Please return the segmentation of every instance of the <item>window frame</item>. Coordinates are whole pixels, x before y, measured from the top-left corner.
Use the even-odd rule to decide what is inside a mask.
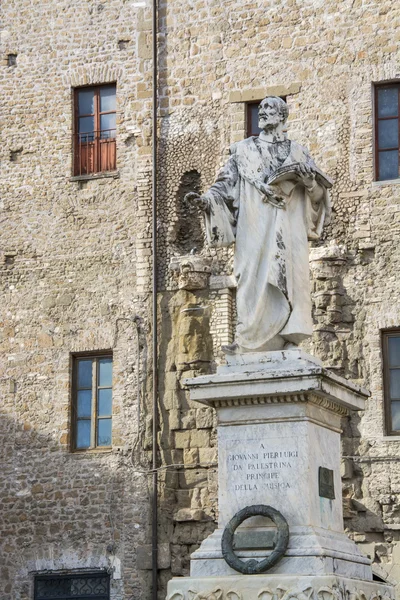
[[[399,165],[398,176],[394,179],[400,179],[400,80],[390,80],[392,81],[373,83],[373,112],[374,120],[373,118],[374,126],[374,179],[378,182],[393,181],[393,179],[379,179],[379,156],[380,152],[398,150],[398,155]],[[384,117],[378,117],[378,93],[381,88],[389,88],[393,87],[398,89],[398,113],[397,117]],[[384,148],[380,150],[378,144],[378,122],[385,120],[394,120],[392,119],[397,118],[398,122],[398,146],[391,148]]]
[[[73,112],[74,116],[73,139],[73,177],[86,177],[95,176],[104,173],[114,173],[117,169],[116,143],[117,129],[117,122],[115,129],[115,136],[112,138],[101,138],[102,131],[110,131],[105,129],[101,131],[101,116],[107,114],[115,114],[117,119],[117,108],[112,111],[100,111],[100,90],[109,87],[114,87],[115,95],[115,100],[117,100],[117,85],[115,81],[101,84],[81,86],[73,88]],[[89,143],[93,143],[93,170],[82,171],[81,150],[84,144],[80,140],[79,135],[79,119],[86,117],[93,117],[94,125],[94,137],[93,142],[85,141],[87,149]],[[79,114],[79,92],[83,90],[93,90],[94,94],[94,113],[90,114]],[[101,144],[107,143],[114,146],[114,155],[113,168],[105,169],[101,168]],[[88,160],[88,153],[86,159]]]
[[[99,386],[99,360],[103,358],[109,358],[112,362],[112,369],[114,368],[113,353],[111,350],[95,352],[91,351],[79,353],[73,353],[71,356],[72,361],[71,376],[71,441],[70,446],[71,452],[95,452],[110,451],[112,448],[113,412],[113,374],[111,383],[111,415],[102,418],[111,418],[111,445],[105,446],[97,444],[98,420],[102,417],[98,417],[99,389],[109,389],[110,386]],[[78,364],[80,360],[92,360],[97,367],[92,368],[92,403],[90,421],[91,427],[90,446],[86,448],[77,447],[77,426],[78,420],[89,420],[88,418],[84,418],[78,419],[77,412],[77,398],[79,389],[90,389],[88,388],[78,388]]]
[[[34,600],[41,600],[38,596],[38,585],[41,581],[55,579],[62,580],[82,578],[83,579],[87,579],[99,577],[107,578],[107,589],[106,594],[98,595],[97,598],[110,600],[111,582],[110,574],[106,571],[95,571],[91,572],[78,572],[65,574],[59,573],[51,573],[41,574],[37,573],[34,577]],[[71,599],[71,596],[66,595],[49,597],[49,600],[54,600],[58,599],[63,600],[67,600]],[[89,600],[96,600],[96,596],[92,595],[84,595],[83,597]]]
[[[258,107],[261,101],[262,100],[255,100],[257,101],[253,101],[247,102],[245,103],[246,107],[246,119],[245,123],[246,127],[246,137],[258,137],[259,134],[254,134],[251,130],[251,110],[253,106],[257,106]]]
[[[386,435],[391,436],[400,436],[400,429],[396,430],[392,428],[392,415],[391,408],[392,400],[390,394],[390,368],[396,368],[400,369],[400,367],[390,367],[389,358],[389,353],[388,340],[392,337],[396,337],[400,338],[400,328],[393,328],[381,330],[382,365],[383,385],[383,400],[384,406],[385,428]],[[393,400],[399,402],[400,400]]]

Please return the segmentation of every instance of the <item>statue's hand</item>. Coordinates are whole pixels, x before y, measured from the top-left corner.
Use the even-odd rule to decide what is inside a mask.
[[[194,192],[190,192],[185,195],[184,200],[193,206],[197,207],[198,208],[204,212],[209,212],[210,207],[208,199],[203,196],[200,196],[198,193]]]
[[[274,190],[268,185],[260,181],[261,182],[255,182],[256,184],[256,186],[261,193],[270,198],[271,198],[276,195],[275,194]]]
[[[298,165],[296,169],[297,173],[301,176],[302,181],[306,188],[313,188],[315,181],[315,173],[311,167],[304,163],[299,165]]]
[[[275,190],[270,186],[261,182],[257,182],[256,188],[264,195],[263,202],[265,203],[269,203],[279,208],[285,208],[286,204],[285,200],[280,196],[277,195]]]

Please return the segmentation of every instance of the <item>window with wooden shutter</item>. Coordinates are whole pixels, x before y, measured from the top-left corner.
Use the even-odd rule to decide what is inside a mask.
[[[100,86],[75,88],[75,97],[74,176],[102,173],[116,170],[116,84],[109,84]]]

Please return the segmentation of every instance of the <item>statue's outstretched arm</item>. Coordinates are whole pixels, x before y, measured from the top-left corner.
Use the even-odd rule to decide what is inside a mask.
[[[225,165],[220,171],[214,184],[210,187],[208,191],[201,196],[193,192],[188,193],[185,197],[187,201],[195,205],[203,211],[209,213],[213,200],[222,201],[228,204],[237,198],[237,184],[239,176],[236,161],[234,156],[231,156]]]

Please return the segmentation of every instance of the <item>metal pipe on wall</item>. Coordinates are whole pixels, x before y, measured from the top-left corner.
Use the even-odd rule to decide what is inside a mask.
[[[158,135],[157,127],[158,101],[158,46],[157,42],[158,24],[158,0],[152,0],[152,52],[153,66],[152,89],[152,329],[153,389],[153,401],[152,416],[153,420],[152,441],[153,456],[152,461],[153,476],[152,481],[152,600],[157,600],[158,590],[158,535],[157,531],[158,519],[158,476],[157,467],[158,441],[157,437],[158,429],[158,349],[157,326],[157,272],[158,268],[157,255],[157,201]]]

